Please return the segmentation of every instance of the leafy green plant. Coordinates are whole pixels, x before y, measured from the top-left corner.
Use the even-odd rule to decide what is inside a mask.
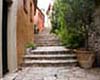
[[[52,32],[56,34],[60,37],[62,44],[68,47],[72,48],[83,47],[88,48],[88,33],[89,29],[93,28],[91,26],[92,21],[93,23],[93,19],[92,15],[94,10],[94,0],[55,0],[54,6],[53,7],[53,11],[51,19],[52,27],[53,27],[51,31]],[[86,45],[83,45],[84,44]]]
[[[30,48],[34,49],[36,46],[34,43],[27,43],[26,46],[26,48]]]

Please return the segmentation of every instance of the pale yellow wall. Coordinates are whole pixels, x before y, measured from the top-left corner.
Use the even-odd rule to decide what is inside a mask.
[[[16,47],[16,42],[17,44],[16,39],[16,22],[17,8],[17,4],[18,0],[13,0],[13,4],[9,7],[8,14],[8,27],[7,25],[8,29],[8,68],[10,72],[14,71],[17,67],[17,57],[16,50],[17,52]]]
[[[2,0],[0,0],[0,77],[2,77]]]

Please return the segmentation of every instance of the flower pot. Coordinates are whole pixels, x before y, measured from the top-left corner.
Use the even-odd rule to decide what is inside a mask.
[[[85,50],[81,51],[77,50],[79,51],[76,51],[77,55],[77,57],[79,64],[82,68],[92,68],[93,64],[95,60],[95,54],[93,52],[89,51],[83,51]]]
[[[33,49],[31,48],[26,48],[26,54],[30,54],[31,50]]]

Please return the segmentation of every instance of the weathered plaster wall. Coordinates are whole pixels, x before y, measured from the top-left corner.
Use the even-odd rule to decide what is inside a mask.
[[[96,8],[94,15],[95,26],[93,30],[91,32],[90,30],[89,39],[89,45],[92,50],[96,53],[96,60],[97,66],[100,66],[100,6]]]
[[[8,27],[7,25],[8,32],[7,37],[8,35],[8,41],[7,39],[8,43],[8,68],[10,72],[11,72],[17,68],[17,57],[16,50],[17,52],[16,47],[16,20],[17,16],[16,18],[17,12],[17,4],[18,0],[12,0],[13,2],[13,4],[9,7],[8,12]]]
[[[2,0],[0,0],[0,77],[2,77]]]
[[[42,13],[40,9],[38,14],[39,18],[39,24],[38,22],[39,31],[40,33],[43,29],[44,27],[44,18],[45,18],[43,13]]]
[[[45,17],[41,10],[37,7],[36,11],[36,15],[34,17],[34,24],[36,24],[39,30],[40,33],[44,28],[44,25]]]
[[[23,61],[23,57],[25,53],[25,45],[29,42],[33,42],[33,35],[34,37],[33,32],[34,34],[33,29],[33,23],[34,23],[33,19],[31,19],[33,15],[34,17],[34,7],[33,0],[25,0],[27,1],[27,5],[26,8],[28,13],[25,13],[23,6],[24,4],[23,5],[23,0],[17,0],[19,1],[18,4],[17,19],[17,50],[18,64],[21,64]],[[32,10],[30,7],[30,1],[32,4]]]

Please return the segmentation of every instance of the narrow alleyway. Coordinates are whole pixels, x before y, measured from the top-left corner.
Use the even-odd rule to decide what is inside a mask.
[[[24,68],[20,71],[12,73],[4,77],[6,78],[2,79],[0,80],[100,80],[100,70],[99,68],[89,69],[82,69],[78,67],[27,67],[25,68]]]
[[[34,39],[34,43],[38,46],[60,46],[61,44],[58,37],[54,34],[52,33],[50,33],[50,28],[49,27],[47,28],[45,27],[43,31],[38,34],[35,34]]]
[[[62,66],[67,65],[65,66],[72,65],[76,65],[74,64],[78,65],[77,64],[76,54],[74,53],[70,50],[65,48],[66,47],[61,46],[59,39],[56,35],[52,34],[50,34],[50,32],[48,28],[45,28],[43,32],[40,33],[35,35],[35,41],[34,41],[37,46],[35,50],[31,50],[30,53],[26,54],[24,57],[24,65],[27,66],[35,66],[33,65],[37,66],[35,65],[40,66]]]
[[[48,29],[45,29],[44,31],[39,34],[36,34],[35,37],[35,43],[38,45],[36,49],[31,51],[30,53],[26,53],[26,55],[24,57],[24,67],[21,67],[23,68],[15,72],[11,73],[10,73],[4,77],[5,78],[0,80],[100,80],[100,70],[99,68],[87,69],[82,69],[76,66],[77,64],[77,59],[75,54],[70,51],[70,50],[65,48],[59,44],[60,42],[59,43],[59,38],[57,38],[54,34],[50,34]],[[41,46],[40,44],[41,42]]]

